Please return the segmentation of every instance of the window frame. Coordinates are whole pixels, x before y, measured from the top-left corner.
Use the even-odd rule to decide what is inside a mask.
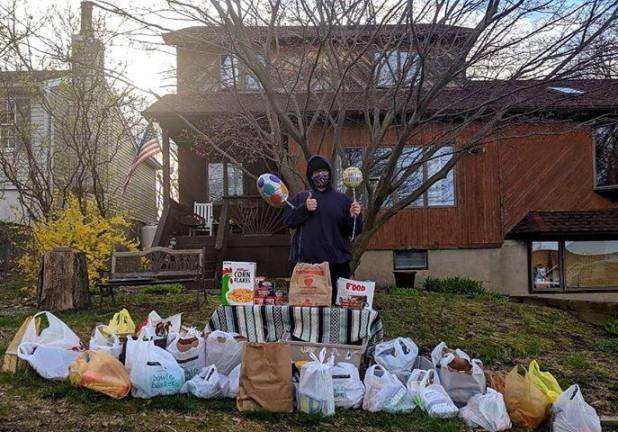
[[[407,272],[423,270],[429,270],[429,258],[428,249],[398,249],[393,251],[393,272]],[[419,253],[424,253],[424,266],[413,266],[402,268],[398,268],[396,264],[396,256],[398,252]]]
[[[618,285],[609,287],[590,287],[568,288],[566,278],[565,243],[571,241],[618,241],[618,238],[603,239],[575,238],[570,237],[550,238],[539,237],[539,238],[530,239],[526,241],[527,245],[527,261],[528,283],[528,290],[530,294],[558,294],[581,293],[595,293],[618,292]],[[552,242],[557,242],[559,246],[559,259],[560,285],[559,289],[538,289],[534,287],[534,280],[532,272],[532,243],[541,241]]]
[[[12,117],[12,122],[8,122],[0,121],[0,150],[5,151],[14,151],[17,147],[17,102],[9,97],[3,100],[2,106],[3,105],[0,118],[3,119]],[[1,133],[5,130],[9,130],[13,133],[5,135]],[[12,145],[7,145],[12,137]],[[6,117],[4,113],[8,113]]]
[[[239,59],[238,57],[233,54],[226,53],[219,55],[219,90],[223,91],[236,89],[237,90],[249,92],[257,92],[262,89],[262,85],[257,79]],[[233,76],[231,85],[226,85],[223,79],[224,62],[227,57],[231,58]],[[265,64],[266,60],[263,55],[258,54]],[[255,83],[255,86],[248,84],[250,80]]]
[[[416,75],[419,65],[419,54],[408,49],[400,48],[393,48],[393,49],[381,51],[375,51],[373,55],[376,63],[373,80],[376,88],[388,89],[398,85],[406,87],[415,84],[414,76]],[[397,62],[397,70],[391,70],[389,60],[397,52],[396,60]],[[406,76],[402,76],[403,70],[403,66],[410,60],[412,63],[406,72]],[[383,75],[385,67],[388,78],[388,83],[386,83]],[[405,53],[405,59],[402,65],[401,60]],[[408,59],[412,56],[412,60]]]
[[[593,170],[592,182],[593,190],[601,192],[606,191],[618,191],[618,183],[611,185],[599,186],[597,180],[598,176],[597,165],[597,138],[595,132],[596,129],[600,127],[610,127],[615,128],[618,134],[618,124],[601,123],[592,126],[591,129],[592,154]],[[616,137],[617,142],[618,141],[618,137]]]
[[[435,183],[426,191],[417,199],[422,201],[422,205],[415,205],[412,203],[405,207],[405,209],[424,209],[457,208],[457,191],[456,170],[456,166],[453,166],[450,171],[452,175],[453,204],[439,204],[429,205],[429,189],[438,183]],[[346,154],[348,150],[361,152],[361,161],[364,157],[365,147],[356,145],[349,146],[344,146],[343,150]],[[428,161],[422,165],[421,169],[422,173],[422,182],[425,182],[429,178],[428,171]],[[339,189],[341,173],[336,172],[337,180],[337,190],[345,193],[345,187],[343,191]],[[335,170],[337,171],[340,167],[344,169],[341,160],[335,160]],[[383,205],[383,207],[387,207],[391,205],[391,200],[389,198]],[[410,145],[405,148],[423,148],[419,145]],[[449,144],[441,147],[447,147],[454,148],[453,144]],[[379,147],[390,151],[388,146]],[[446,177],[440,181],[445,181],[448,177],[448,173]],[[339,159],[339,154],[335,157]],[[374,176],[369,176],[369,178],[376,177]],[[377,170],[377,167],[372,168]],[[367,181],[370,179],[364,179]]]

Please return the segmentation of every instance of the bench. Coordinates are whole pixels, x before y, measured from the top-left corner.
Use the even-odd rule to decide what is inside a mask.
[[[198,303],[200,291],[206,299],[204,271],[204,249],[173,249],[162,247],[154,247],[147,250],[132,252],[113,252],[111,259],[111,268],[108,281],[97,283],[101,297],[108,296],[114,301],[114,288],[124,286],[141,286],[173,283],[190,284],[196,284],[198,293]]]

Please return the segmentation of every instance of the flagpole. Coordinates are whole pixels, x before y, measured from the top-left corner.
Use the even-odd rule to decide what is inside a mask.
[[[162,151],[163,173],[163,200],[164,208],[168,206],[171,194],[171,181],[170,158],[170,140],[169,135],[167,129],[162,128]]]

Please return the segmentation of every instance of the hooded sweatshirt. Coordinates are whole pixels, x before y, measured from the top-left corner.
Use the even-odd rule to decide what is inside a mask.
[[[292,262],[320,263],[326,261],[330,263],[345,263],[351,261],[350,240],[353,229],[353,219],[350,215],[350,209],[352,201],[348,196],[335,190],[332,186],[333,170],[328,160],[321,156],[312,156],[308,162],[306,176],[313,189],[296,194],[291,201],[295,208],[285,207],[283,215],[283,221],[288,227],[296,230],[292,240],[290,255]],[[330,173],[331,182],[324,191],[318,191],[313,185],[310,174],[319,169],[327,169]],[[306,201],[310,194],[312,198],[317,199],[317,209],[311,213],[306,206]],[[356,236],[362,231],[362,217],[358,215],[356,225]]]

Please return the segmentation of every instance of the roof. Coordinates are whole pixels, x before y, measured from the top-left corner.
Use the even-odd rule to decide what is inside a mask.
[[[520,238],[536,236],[546,237],[571,235],[574,236],[587,236],[618,235],[618,208],[611,209],[591,210],[536,211],[531,211],[517,224],[508,232],[507,238]]]
[[[513,81],[480,81],[468,80],[459,85],[446,88],[430,102],[430,110],[443,110],[447,112],[474,110],[484,104],[496,108],[509,107],[510,110],[530,112],[546,112],[559,111],[579,114],[586,111],[618,112],[618,80],[566,80],[553,82],[525,80]],[[148,108],[144,114],[153,116],[178,113],[186,115],[224,113],[229,113],[241,110],[258,113],[265,111],[265,96],[258,92],[245,92],[237,93],[223,90],[215,92],[187,95],[168,94],[162,97]],[[387,90],[377,90],[373,93],[357,92],[347,92],[343,98],[340,94],[337,102],[345,104],[345,109],[352,111],[376,107],[387,109],[392,103],[392,99],[383,97],[389,94]],[[308,111],[324,108],[336,96],[326,93],[298,93],[295,97],[302,105],[306,104]],[[290,103],[290,98],[283,93],[279,96],[279,103],[284,106]]]
[[[31,71],[0,71],[0,82],[16,82],[24,80],[31,80],[37,82],[60,78],[69,74],[70,70],[35,70]]]
[[[220,26],[193,26],[162,34],[166,45],[199,45],[225,42],[227,38],[226,34],[227,28]],[[385,25],[335,26],[329,29],[333,37],[339,39],[376,36],[389,37],[411,34],[411,27],[406,24],[389,24]],[[314,37],[320,31],[318,27],[310,26],[278,26],[274,28],[267,26],[244,26],[243,28],[251,35],[252,39],[264,38],[270,33],[274,31],[279,41],[305,40]],[[439,24],[415,24],[414,29],[422,38],[423,34],[434,36],[461,37],[471,32],[472,28]]]

